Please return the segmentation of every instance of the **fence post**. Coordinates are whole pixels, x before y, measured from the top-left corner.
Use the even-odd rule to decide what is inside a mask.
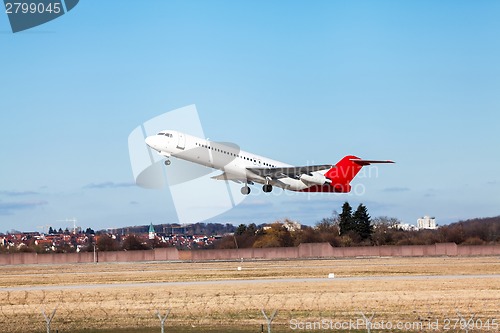
[[[54,318],[58,305],[56,305],[56,306],[52,312],[53,313],[48,316],[46,315],[44,307],[43,309],[42,307],[41,311],[45,319],[46,323],[46,332],[49,333],[50,333],[50,326],[53,318]]]
[[[162,317],[158,309],[156,313],[160,321],[161,325],[161,333],[163,333],[165,332],[164,327],[165,322],[168,317],[170,313],[171,309],[169,307],[169,310],[168,308],[164,317]]]
[[[472,314],[469,320],[467,321],[457,309],[457,314],[460,318],[460,328],[462,328],[466,331],[464,332],[467,333],[469,332],[469,329],[473,329],[475,328],[474,324],[474,320],[475,314]],[[472,326],[471,328],[471,324],[472,322]]]
[[[366,325],[367,331],[369,333],[371,332],[372,322],[373,317],[374,319],[375,314],[373,311],[372,314],[370,317],[371,318],[367,318],[363,312],[360,312],[364,320]]]
[[[271,324],[277,313],[277,309],[276,308],[269,318],[266,314],[264,309],[261,309],[261,311],[267,322],[268,332],[269,333],[271,333]]]

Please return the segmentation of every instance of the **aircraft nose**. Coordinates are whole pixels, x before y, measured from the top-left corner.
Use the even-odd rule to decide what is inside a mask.
[[[145,142],[149,147],[154,148],[154,141],[155,141],[153,136],[150,136],[146,138],[145,141]]]

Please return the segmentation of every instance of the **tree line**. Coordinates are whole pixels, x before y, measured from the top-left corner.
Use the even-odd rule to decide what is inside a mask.
[[[397,245],[428,245],[439,243],[453,242],[457,244],[471,245],[494,244],[500,243],[500,217],[480,218],[462,221],[439,227],[435,230],[405,230],[402,226],[402,222],[396,218],[384,216],[373,218],[369,214],[366,205],[360,204],[355,210],[346,202],[342,205],[340,214],[334,211],[332,215],[319,221],[313,226],[300,225],[288,219],[268,224],[241,224],[237,227],[230,224],[206,223],[197,223],[185,227],[173,224],[155,226],[156,231],[163,230],[165,236],[179,228],[185,228],[182,233],[186,235],[224,235],[209,245],[195,246],[191,248],[214,248],[218,249],[237,248],[292,247],[304,243],[328,242],[335,247]],[[136,250],[143,250],[161,247],[175,246],[182,250],[186,247],[160,242],[158,238],[147,240],[144,235],[150,226],[132,227],[137,230],[137,234],[125,228],[119,229],[120,233],[109,234],[105,230],[96,232],[90,228],[85,229],[85,233],[88,237],[87,244],[81,251],[94,251],[94,244],[97,251]],[[0,252],[35,252],[44,253],[47,249],[35,244],[35,239],[30,239],[24,247],[7,249],[7,246],[0,246]],[[71,235],[70,243],[64,243],[57,247],[54,252],[74,252],[76,248],[76,235]],[[56,233],[70,235],[70,230],[49,230],[49,234]]]
[[[423,229],[419,230],[406,230],[402,227],[402,223],[400,219],[384,216],[371,218],[365,205],[360,204],[354,212],[350,204],[346,201],[342,207],[341,213],[334,212],[331,217],[324,218],[313,226],[303,226],[299,229],[294,230],[287,227],[293,222],[289,220],[277,221],[269,226],[258,226],[254,224],[246,225],[240,224],[233,235],[224,237],[213,244],[212,248],[284,247],[297,246],[301,243],[308,243],[327,242],[336,247],[359,246],[404,245],[428,245],[439,243],[453,242],[457,244],[471,245],[495,244],[500,242],[500,216],[496,217],[463,221],[440,227],[434,230]]]

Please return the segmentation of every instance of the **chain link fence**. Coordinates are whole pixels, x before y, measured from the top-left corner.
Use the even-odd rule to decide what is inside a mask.
[[[139,289],[91,290],[37,290],[0,292],[0,326],[2,332],[49,332],[48,326],[55,332],[77,332],[86,330],[154,327],[159,333],[163,317],[164,331],[171,332],[180,327],[200,328],[200,332],[209,327],[230,328],[248,328],[248,332],[272,331],[276,332],[311,329],[344,332],[356,327],[360,332],[375,331],[390,327],[380,327],[380,323],[391,323],[391,331],[419,332],[423,331],[476,332],[496,332],[494,323],[499,320],[500,300],[493,296],[489,298],[484,296],[476,299],[468,297],[425,299],[408,297],[404,292],[389,296],[358,294],[341,295],[343,291],[294,294],[293,289],[276,294],[260,290],[248,290],[244,293],[228,292],[221,293],[205,292],[203,285],[192,291],[156,289],[143,290]],[[465,320],[474,320],[467,328],[459,323]],[[402,329],[397,329],[397,323],[403,323]]]

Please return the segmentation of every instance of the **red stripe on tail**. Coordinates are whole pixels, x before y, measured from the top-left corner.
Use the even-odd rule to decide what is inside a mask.
[[[334,192],[346,193],[350,192],[351,188],[350,183],[363,167],[363,163],[357,163],[352,160],[360,160],[360,158],[352,155],[348,155],[343,158],[337,163],[335,167],[332,168],[324,175],[331,180],[331,185],[334,189]]]
[[[302,190],[302,192],[330,192],[347,193],[351,191],[350,183],[363,167],[375,163],[394,163],[393,161],[387,160],[364,160],[352,155],[348,155],[343,158],[332,168],[325,173],[325,177],[332,181],[330,184],[312,186],[306,189]]]

